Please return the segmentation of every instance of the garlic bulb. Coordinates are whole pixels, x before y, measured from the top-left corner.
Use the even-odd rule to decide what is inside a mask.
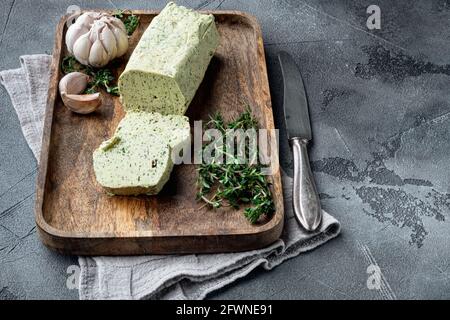
[[[101,105],[102,101],[102,97],[99,92],[91,94],[81,94],[86,88],[89,82],[90,78],[89,76],[83,73],[79,72],[71,72],[66,75],[60,80],[59,84],[59,88],[60,94],[65,106],[75,113],[85,114],[90,113],[94,111]]]
[[[89,65],[95,67],[102,67],[112,60],[125,54],[128,48],[128,39],[125,26],[121,20],[106,13],[92,12],[87,12],[79,16],[75,22],[67,29],[65,40],[68,51],[81,63],[85,65]]]

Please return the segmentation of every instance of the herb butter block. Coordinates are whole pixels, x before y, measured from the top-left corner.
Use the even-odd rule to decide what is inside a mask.
[[[98,182],[105,188],[108,193],[120,195],[157,194],[168,180],[173,166],[171,155],[172,148],[190,141],[190,131],[188,119],[183,116],[163,116],[157,113],[129,112],[120,122],[113,137],[102,143],[98,149],[94,151],[93,157],[94,171]]]
[[[213,15],[207,14],[202,14],[170,2],[152,21],[142,36],[132,54],[124,71],[120,76],[118,85],[122,103],[126,110],[141,110],[166,114],[184,114],[203,78],[209,63],[219,43],[219,35],[215,24]]]

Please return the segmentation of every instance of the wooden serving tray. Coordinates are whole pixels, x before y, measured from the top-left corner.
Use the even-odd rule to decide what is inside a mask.
[[[225,209],[211,210],[195,200],[197,174],[195,165],[176,165],[169,181],[159,195],[134,197],[108,196],[96,181],[92,163],[92,152],[103,141],[111,136],[124,113],[118,98],[107,95],[104,105],[91,115],[79,115],[71,112],[63,104],[57,90],[58,82],[62,75],[60,68],[62,58],[68,54],[64,44],[67,17],[63,17],[57,27],[50,86],[46,112],[35,209],[36,221],[42,241],[48,246],[60,252],[81,255],[120,255],[224,252],[250,250],[266,246],[279,238],[283,225],[283,205],[281,181],[279,172],[270,177],[276,210],[274,214],[257,224],[251,225],[243,215],[243,210]],[[244,13],[231,11],[213,11],[222,41],[211,63],[204,79],[186,114],[192,120],[207,120],[211,114],[220,111],[227,121],[237,116],[244,110],[243,100],[249,103],[262,128],[274,129],[274,125],[261,30],[255,18]],[[140,18],[140,25],[131,37],[129,52],[117,62],[118,67],[113,69],[117,76],[122,72],[132,51],[157,11],[134,11]],[[269,148],[277,152],[277,147],[273,145]]]

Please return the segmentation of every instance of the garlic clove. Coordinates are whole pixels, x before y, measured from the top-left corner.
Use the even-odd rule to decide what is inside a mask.
[[[75,42],[73,46],[73,54],[77,60],[81,63],[85,65],[87,65],[89,61],[89,55],[92,44],[89,38],[91,32],[87,32],[89,33],[84,34],[78,38]]]
[[[123,55],[127,52],[128,48],[128,38],[126,34],[120,29],[116,27],[115,26],[112,30],[116,40],[116,57],[119,57]]]
[[[63,101],[65,106],[69,108],[73,112],[81,114],[86,114],[90,113],[94,111],[101,106],[102,102],[102,97],[99,92],[92,94],[84,94],[80,95],[63,93],[61,93],[61,97]]]
[[[106,65],[109,61],[108,59],[108,55],[101,42],[98,38],[92,45],[89,55],[89,65],[93,66],[94,67],[102,67]]]
[[[109,62],[108,58],[108,54],[102,43],[100,39],[100,34],[102,30],[106,27],[106,23],[99,21],[95,21],[91,29],[89,37],[90,41],[93,43],[90,49],[88,61],[89,61],[89,65],[96,67],[102,67]]]
[[[81,94],[86,88],[89,82],[90,77],[83,73],[79,72],[73,72],[66,75],[60,80],[59,85],[59,89],[61,97],[65,106],[69,108],[71,111],[82,114],[86,114],[95,111],[102,103],[102,96],[99,92],[92,94]]]
[[[103,21],[107,23],[108,25],[113,26],[120,29],[123,33],[127,34],[126,28],[123,22],[119,19],[115,17],[111,16],[105,16],[100,19],[100,21]]]
[[[75,24],[79,24],[77,25],[83,26],[89,29],[96,19],[98,19],[99,15],[99,13],[95,12],[86,12],[84,13],[76,19]]]
[[[89,32],[88,28],[81,24],[72,24],[68,29],[66,33],[65,40],[67,47],[68,51],[72,54],[73,54],[73,47],[75,42],[78,38],[84,34]]]
[[[99,39],[99,35],[101,31],[106,25],[106,24],[100,21],[95,21],[91,28],[89,38],[92,43]]]
[[[114,17],[110,17],[110,19],[111,23],[123,31],[125,35],[127,35],[127,31],[125,25],[122,20],[119,19]]]
[[[108,60],[113,60],[116,56],[117,52],[117,48],[116,39],[113,33],[107,25],[105,23],[105,26],[100,33],[99,37],[102,44],[106,51],[108,56]]]
[[[66,75],[60,80],[59,85],[59,90],[62,95],[62,93],[71,94],[79,94],[83,92],[86,88],[90,80],[89,76],[83,73],[79,72],[71,72]]]

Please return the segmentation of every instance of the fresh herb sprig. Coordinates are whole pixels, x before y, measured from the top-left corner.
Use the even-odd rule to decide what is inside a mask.
[[[65,75],[66,74],[73,72],[83,72],[85,71],[87,67],[78,62],[74,56],[67,56],[63,58],[61,65],[61,69]]]
[[[209,206],[216,208],[224,206],[230,206],[238,209],[240,205],[251,205],[244,210],[244,214],[251,223],[256,223],[261,216],[271,214],[274,210],[274,205],[270,189],[270,184],[266,179],[261,170],[261,165],[255,162],[250,162],[243,164],[233,161],[226,161],[226,163],[217,163],[213,161],[209,163],[201,164],[198,170],[198,174],[197,185],[198,189],[197,198]],[[238,118],[226,125],[220,113],[213,116],[206,126],[207,129],[216,129],[226,135],[230,133],[229,129],[258,129],[258,123],[252,115],[249,108]],[[229,155],[227,148],[226,143],[220,143],[214,146],[214,154],[223,154],[229,156],[228,160],[235,158],[236,154]],[[250,158],[248,144],[245,147],[247,159]]]
[[[89,75],[92,79],[88,85],[84,93],[96,93],[102,88],[107,92],[113,95],[119,95],[118,87],[111,84],[116,80],[112,73],[110,69],[95,69],[91,67],[83,65],[76,60],[74,56],[65,56],[62,61],[61,66],[62,71],[66,74],[72,72],[81,72]]]
[[[136,29],[139,24],[139,17],[131,13],[127,15],[127,12],[129,12],[129,10],[125,10],[119,9],[112,15],[115,17],[119,19],[124,23],[128,36],[131,36]]]
[[[90,74],[93,80],[89,84],[87,90],[86,88],[86,93],[93,93],[98,92],[99,88],[103,88],[109,93],[115,95],[119,95],[118,88],[117,86],[111,86],[111,82],[115,80],[114,76],[112,74],[111,70],[107,69],[101,69],[93,71],[92,68]]]

